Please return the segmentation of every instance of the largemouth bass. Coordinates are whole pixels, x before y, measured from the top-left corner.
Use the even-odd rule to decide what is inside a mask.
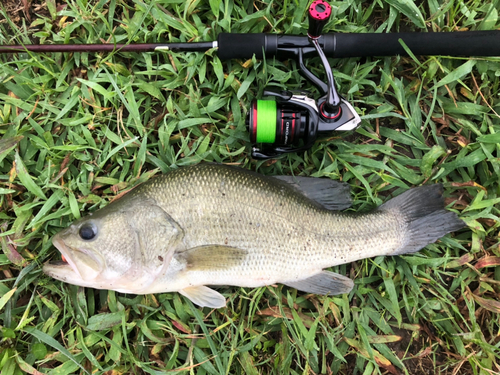
[[[148,181],[107,206],[75,222],[53,238],[53,243],[62,254],[62,262],[44,264],[43,272],[57,279],[76,285],[136,294],[179,292],[198,305],[216,308],[225,306],[225,297],[205,285],[230,285],[246,287],[257,287],[279,283],[310,293],[335,295],[349,292],[353,286],[352,279],[323,269],[332,266],[381,255],[395,255],[415,252],[450,232],[462,228],[464,224],[455,213],[445,210],[439,184],[414,188],[387,202],[370,213],[357,214],[335,211],[350,206],[348,185],[325,178],[291,177],[267,177],[242,169],[212,164],[203,164],[176,170]]]

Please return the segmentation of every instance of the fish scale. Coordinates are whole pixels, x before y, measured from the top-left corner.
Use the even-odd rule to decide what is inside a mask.
[[[44,269],[49,275],[80,285],[107,288],[130,293],[148,293],[178,291],[199,305],[217,307],[226,303],[224,297],[205,285],[233,285],[251,287],[282,283],[307,292],[325,294],[345,293],[353,288],[352,280],[322,269],[377,255],[394,255],[416,251],[450,232],[464,226],[454,213],[444,210],[440,184],[410,190],[369,213],[363,214],[344,213],[327,209],[335,199],[341,201],[345,186],[327,179],[267,177],[242,169],[213,164],[204,164],[193,167],[182,168],[150,180],[91,216],[81,219],[55,237],[54,242],[70,264],[64,268],[47,265]],[[95,231],[95,238],[84,240],[78,236],[80,228],[90,225]],[[119,250],[119,256],[113,256]]]

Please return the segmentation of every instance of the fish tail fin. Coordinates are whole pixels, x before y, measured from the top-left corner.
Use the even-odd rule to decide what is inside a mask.
[[[435,184],[412,189],[390,200],[379,207],[379,210],[397,212],[403,219],[406,223],[407,239],[404,245],[389,255],[397,255],[416,252],[429,244],[434,242],[446,234],[463,228],[465,224],[455,213],[445,210],[444,200],[442,196],[443,188],[441,184]]]

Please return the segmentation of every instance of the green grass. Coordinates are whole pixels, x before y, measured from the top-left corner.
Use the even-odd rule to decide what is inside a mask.
[[[163,374],[167,371],[195,374],[491,374],[500,372],[500,306],[499,189],[500,171],[500,58],[400,57],[331,60],[339,90],[354,105],[364,121],[355,134],[337,133],[319,140],[311,150],[272,161],[251,160],[244,119],[251,100],[260,96],[265,86],[314,89],[299,74],[295,61],[220,61],[215,50],[205,53],[23,54],[0,57],[0,241],[3,252],[0,256],[0,370],[3,374],[136,373]],[[412,255],[369,259],[336,268],[356,281],[352,293],[334,297],[307,295],[282,286],[255,289],[223,288],[228,308],[214,310],[197,308],[177,293],[137,296],[80,288],[55,281],[41,273],[42,263],[58,256],[49,239],[76,218],[105,205],[118,194],[158,173],[204,161],[228,163],[267,174],[296,174],[339,179],[351,184],[355,210],[368,210],[415,184],[443,182],[450,208],[458,211],[468,227]],[[305,33],[307,2],[204,1],[71,0],[63,10],[55,0],[34,0],[29,7],[31,19],[22,19],[23,10],[11,11],[18,1],[4,1],[0,13],[0,44],[29,43],[66,43],[188,41],[212,41],[221,32]],[[333,3],[333,20],[326,26],[329,32],[445,31],[498,29],[500,1],[436,1],[416,2],[398,0],[367,2],[352,0]],[[307,66],[322,76],[318,59],[310,59]]]

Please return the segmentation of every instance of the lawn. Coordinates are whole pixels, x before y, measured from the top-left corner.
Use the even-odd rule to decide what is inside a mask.
[[[363,120],[357,131],[321,137],[310,150],[270,160],[252,160],[245,117],[252,100],[261,97],[265,87],[317,90],[300,75],[296,61],[220,60],[214,48],[205,53],[69,53],[0,55],[0,370],[3,375],[27,373],[163,374],[169,371],[181,374],[491,374],[500,372],[500,221],[500,58],[428,56],[330,59],[340,94],[353,104]],[[413,186],[442,182],[448,208],[457,212],[468,226],[413,255],[367,259],[332,269],[355,280],[355,287],[350,294],[331,297],[309,295],[281,285],[252,289],[229,287],[220,289],[228,301],[225,309],[198,308],[177,293],[138,296],[76,287],[52,279],[42,273],[43,262],[61,257],[50,241],[52,236],[77,218],[104,206],[120,194],[160,173],[206,161],[229,164],[268,175],[298,175],[330,178],[350,183],[354,211],[367,211]],[[220,32],[304,34],[307,29],[306,1],[71,0],[63,3],[53,0],[3,1],[0,5],[0,44],[39,43],[140,43],[214,41]],[[371,2],[348,0],[331,2],[334,14],[324,30],[331,32],[435,32],[500,29],[500,1],[383,0]],[[311,58],[305,63],[315,74],[325,77],[318,58]]]

